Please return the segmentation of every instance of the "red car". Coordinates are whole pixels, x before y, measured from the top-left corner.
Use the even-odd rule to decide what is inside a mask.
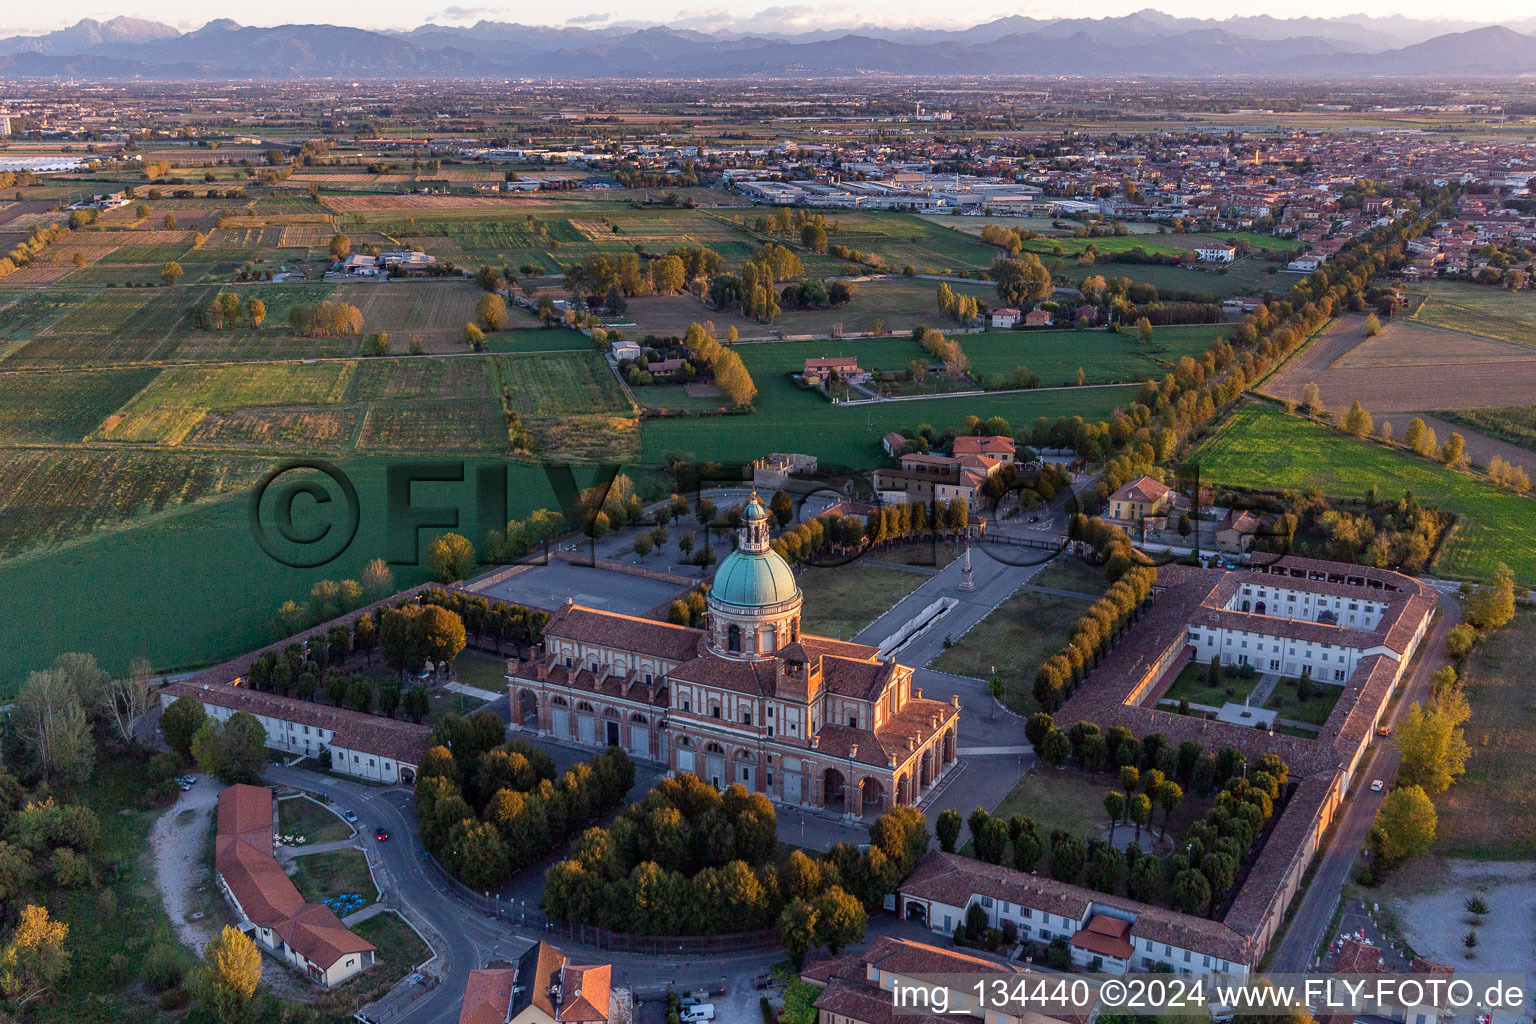
[[[374,831],[376,841],[381,842],[387,841],[389,838],[389,834],[384,828],[376,828]]]

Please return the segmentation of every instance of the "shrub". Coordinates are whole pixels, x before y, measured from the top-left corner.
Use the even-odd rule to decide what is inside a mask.
[[[182,955],[176,947],[161,941],[152,946],[147,953],[144,964],[144,975],[146,984],[152,992],[163,992],[180,986],[184,976],[184,964]]]

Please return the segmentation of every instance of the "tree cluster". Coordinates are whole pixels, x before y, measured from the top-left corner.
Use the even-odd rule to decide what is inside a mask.
[[[1124,542],[1115,541],[1096,548],[1105,561],[1107,578],[1113,581],[1108,591],[1073,624],[1069,642],[1037,669],[1033,685],[1034,698],[1045,708],[1053,710],[1059,707],[1098,661],[1099,656],[1108,648],[1131,621],[1149,594],[1157,571],[1141,563],[1145,559],[1131,547],[1123,532],[1094,518],[1086,523],[1099,523],[1105,537],[1113,538],[1116,533]]]
[[[894,889],[919,862],[927,846],[926,824],[918,811],[904,806],[881,816],[871,830],[871,847],[863,853],[841,843],[819,861],[798,852],[775,865],[776,815],[768,798],[732,784],[723,794],[688,772],[662,781],[642,800],[629,808],[607,829],[591,829],[574,845],[571,856],[546,872],[545,909],[556,921],[595,924],[611,929],[653,935],[718,934],[777,926],[787,952],[797,960],[818,944],[837,949],[862,937],[866,910]]]
[[[558,778],[549,755],[523,740],[504,741],[504,725],[495,715],[481,711],[464,719],[450,714],[435,727],[416,785],[418,820],[424,845],[449,872],[473,889],[482,890],[500,885],[516,872],[539,861],[566,838],[619,803],[634,781],[634,765],[620,747],[609,747],[591,761],[576,765]]]
[[[302,335],[310,337],[354,336],[363,329],[363,316],[358,308],[347,303],[333,300],[327,300],[317,303],[297,303],[288,311],[288,325]]]

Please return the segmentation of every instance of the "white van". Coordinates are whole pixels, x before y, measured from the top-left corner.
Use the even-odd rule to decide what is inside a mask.
[[[680,1017],[682,1024],[699,1024],[703,1022],[713,1020],[715,1016],[715,1009],[711,1003],[701,1003],[681,1010]]]

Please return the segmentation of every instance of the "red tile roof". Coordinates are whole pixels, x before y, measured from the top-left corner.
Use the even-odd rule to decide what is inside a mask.
[[[1132,925],[1130,921],[1101,914],[1094,914],[1088,921],[1085,927],[1077,931],[1070,940],[1070,945],[1098,954],[1128,961],[1134,952],[1134,947],[1129,940]]]
[[[216,868],[248,919],[260,927],[271,929],[289,946],[313,964],[328,969],[345,955],[370,951],[376,947],[349,931],[326,905],[306,903],[272,854],[272,792],[269,788],[241,785],[226,787],[219,795],[216,841]]]
[[[167,685],[163,690],[175,696],[190,696],[205,704],[327,730],[333,733],[331,745],[391,759],[409,765],[418,765],[425,754],[430,730],[427,726],[285,696],[237,686],[185,681]]]
[[[471,970],[466,985],[458,1024],[506,1024],[516,973],[515,968]]]

